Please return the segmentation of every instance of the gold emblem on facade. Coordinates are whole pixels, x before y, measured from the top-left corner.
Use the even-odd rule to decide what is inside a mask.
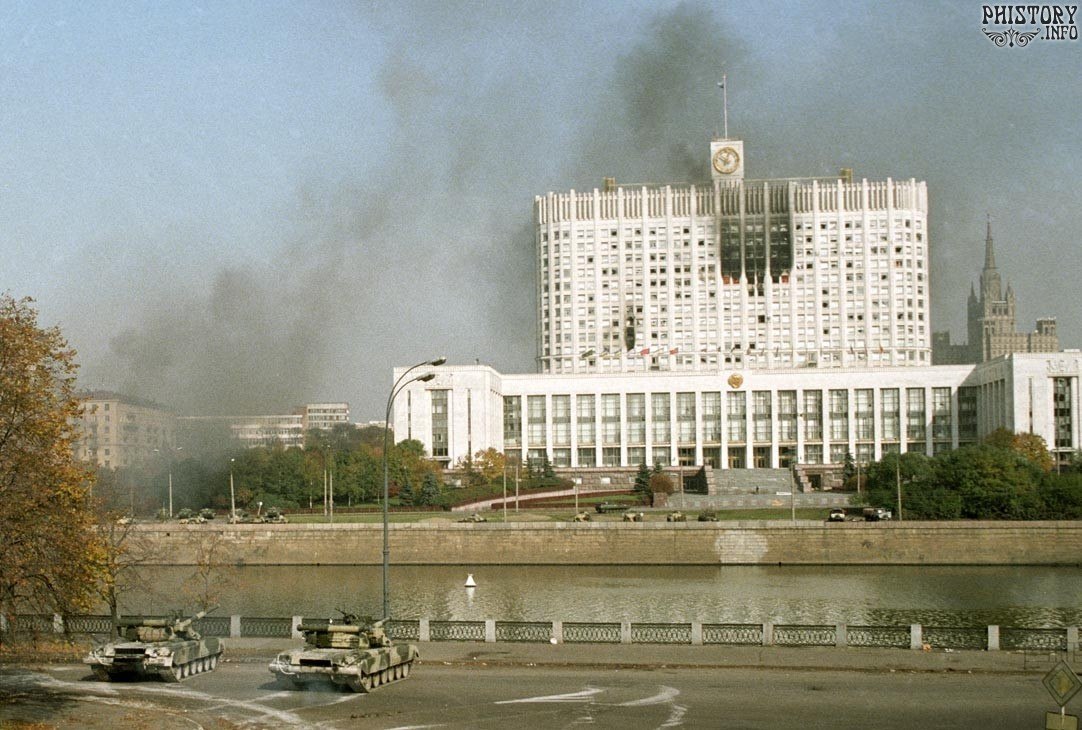
[[[727,381],[728,385],[733,389],[739,388],[743,383],[743,378],[739,373],[734,373],[729,376]]]

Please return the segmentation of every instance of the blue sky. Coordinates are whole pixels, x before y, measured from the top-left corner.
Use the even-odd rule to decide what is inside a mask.
[[[982,261],[985,216],[992,214],[1000,269],[1019,295],[1019,327],[1029,329],[1037,316],[1058,315],[1064,345],[1082,345],[1082,318],[1075,294],[1079,268],[1082,46],[1077,40],[998,49],[981,32],[980,3],[621,2],[4,3],[0,14],[0,289],[36,298],[44,322],[59,324],[80,353],[83,385],[114,388],[174,405],[183,412],[277,412],[313,400],[349,400],[358,420],[379,417],[391,367],[443,352],[457,363],[485,362],[510,372],[534,369],[533,260],[529,230],[533,196],[552,190],[593,188],[608,174],[626,183],[705,179],[708,136],[721,125],[716,78],[729,75],[730,133],[745,140],[749,177],[824,175],[848,165],[860,176],[927,179],[932,203],[933,324],[963,339],[965,297]]]

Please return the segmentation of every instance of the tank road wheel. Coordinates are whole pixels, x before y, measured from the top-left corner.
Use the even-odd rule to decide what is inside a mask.
[[[162,675],[166,680],[172,682],[179,682],[183,677],[182,665],[174,665]]]
[[[199,660],[199,672],[201,673],[206,672],[209,668],[209,657],[204,657]]]
[[[212,670],[216,669],[219,660],[220,654],[214,654],[209,659],[210,663],[209,665],[209,669]]]
[[[407,678],[409,676],[412,662],[408,662],[402,665],[401,675],[403,679]]]

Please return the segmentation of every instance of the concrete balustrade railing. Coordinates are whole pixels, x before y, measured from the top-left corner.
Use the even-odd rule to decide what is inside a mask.
[[[777,646],[890,647],[914,650],[942,649],[1079,651],[1079,627],[1021,628],[993,625],[982,627],[941,627],[913,624],[906,626],[873,626],[838,624],[720,623],[694,622],[680,623],[531,621],[499,621],[492,619],[472,621],[447,621],[424,618],[389,621],[388,633],[397,640],[426,642],[445,641],[563,643],[654,644]],[[206,635],[227,638],[304,638],[297,628],[303,617],[246,617],[232,615],[207,617],[196,622],[196,628]],[[16,616],[13,622],[0,614],[0,632],[16,634],[71,634],[104,636],[112,634],[112,619],[107,616],[70,616],[34,614]]]

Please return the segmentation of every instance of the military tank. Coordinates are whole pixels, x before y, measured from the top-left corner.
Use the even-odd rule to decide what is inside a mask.
[[[192,626],[193,622],[204,617],[209,611],[201,611],[192,617],[168,619],[137,617],[121,618],[116,624],[116,639],[95,649],[84,659],[99,680],[106,681],[122,675],[157,675],[167,681],[176,682],[195,674],[215,669],[223,652],[223,645],[217,637],[202,637]]]
[[[356,692],[367,692],[374,688],[408,677],[413,663],[420,655],[413,644],[395,645],[386,634],[383,628],[384,621],[360,620],[356,615],[343,612],[341,620],[302,620],[298,627],[305,637],[305,647],[281,653],[270,663],[269,670],[281,681],[287,681],[300,688],[311,682],[328,681],[345,686]]]

